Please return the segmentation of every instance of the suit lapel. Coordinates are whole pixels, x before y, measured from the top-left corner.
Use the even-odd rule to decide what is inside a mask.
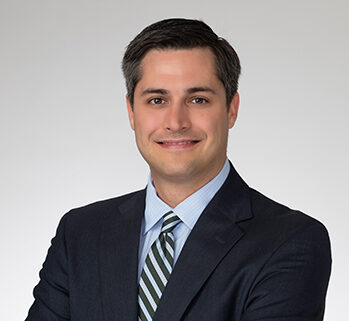
[[[237,222],[251,218],[252,214],[250,208],[249,189],[231,165],[230,174],[220,190],[208,205],[197,222],[187,240],[177,261],[160,301],[153,319],[155,321],[176,321],[180,320],[187,307],[203,285],[207,279],[227,253],[242,237],[245,233],[238,227]]]
[[[139,238],[144,208],[145,191],[141,191],[134,195],[117,208],[114,208],[115,212],[111,213],[105,221],[103,227],[101,238],[100,255],[100,269],[103,307],[105,320],[110,321],[136,320],[138,311],[137,295],[138,287],[137,273],[138,265],[138,258]]]

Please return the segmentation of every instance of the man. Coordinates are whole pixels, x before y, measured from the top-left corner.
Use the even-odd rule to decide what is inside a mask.
[[[150,176],[147,189],[73,210],[62,218],[40,274],[41,280],[34,290],[35,301],[26,320],[47,320],[97,321],[101,320],[214,321],[232,320],[239,321],[264,320],[322,320],[331,262],[329,241],[326,229],[317,220],[272,201],[246,185],[226,158],[228,132],[236,121],[239,105],[237,87],[240,70],[239,60],[233,48],[201,21],[181,19],[168,19],[148,26],[128,46],[123,61],[123,69],[126,80],[128,116],[140,151],[150,168]]]

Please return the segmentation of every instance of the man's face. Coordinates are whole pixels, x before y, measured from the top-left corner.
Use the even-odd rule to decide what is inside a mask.
[[[194,48],[194,49],[168,50],[151,50],[144,57],[141,64],[141,78],[135,88],[133,110],[127,98],[128,112],[131,126],[135,133],[137,145],[143,157],[149,165],[154,180],[159,179],[175,182],[191,182],[195,184],[206,183],[218,173],[225,161],[228,133],[229,128],[233,126],[236,119],[239,102],[238,93],[234,98],[228,109],[226,103],[226,98],[224,86],[216,75],[214,54],[208,48]]]

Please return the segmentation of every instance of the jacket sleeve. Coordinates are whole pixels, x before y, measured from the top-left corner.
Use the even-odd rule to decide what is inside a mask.
[[[69,279],[68,262],[65,235],[65,224],[67,216],[66,214],[61,220],[57,229],[56,235],[52,240],[46,259],[40,272],[40,280],[33,292],[35,300],[29,311],[26,321],[57,321],[70,320],[69,293]]]
[[[331,259],[330,244],[327,231],[321,223],[317,222],[298,232],[280,245],[269,258],[262,268],[255,280],[249,294],[241,321],[314,321],[323,320],[326,293],[331,269]]]

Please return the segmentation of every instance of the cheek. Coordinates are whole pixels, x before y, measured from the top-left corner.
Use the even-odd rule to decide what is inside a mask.
[[[206,113],[208,114],[197,115],[195,122],[197,127],[206,132],[207,136],[216,137],[224,135],[225,132],[227,132],[228,121],[226,115],[223,115],[215,113]]]
[[[135,118],[135,131],[137,136],[140,136],[141,139],[149,136],[154,132],[160,128],[160,124],[161,122],[158,117],[152,114],[148,113],[138,113]]]

